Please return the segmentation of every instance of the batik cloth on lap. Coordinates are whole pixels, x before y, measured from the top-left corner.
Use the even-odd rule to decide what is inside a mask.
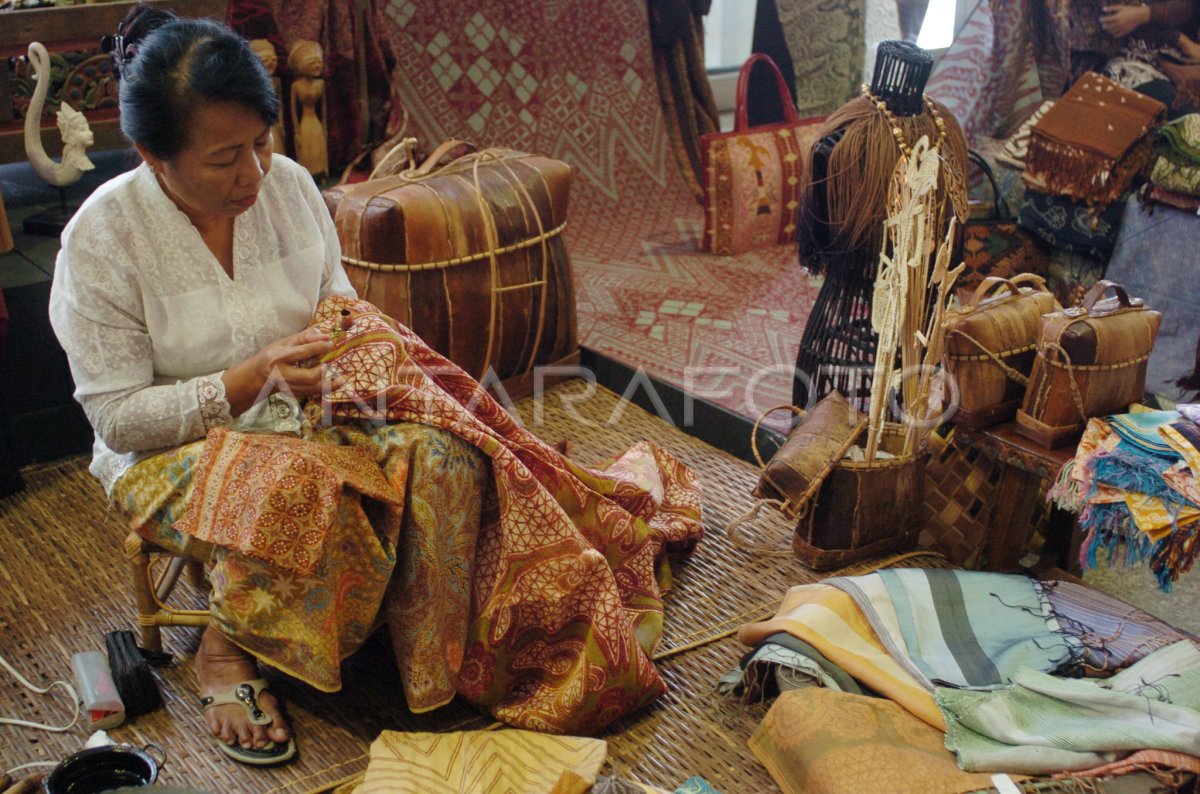
[[[1004,686],[1020,668],[1051,672],[1076,664],[1080,650],[1077,640],[1063,631],[1039,583],[1023,575],[943,569],[887,569],[865,576],[831,578],[826,583],[850,594],[891,656],[930,692],[937,686],[989,689]]]
[[[888,700],[812,687],[782,693],[749,740],[750,750],[768,770],[782,790],[791,794],[954,794],[990,788],[990,775],[965,773],[956,767],[953,756],[944,746],[942,733]]]
[[[404,506],[403,494],[396,494],[374,460],[356,448],[317,444],[286,435],[233,432],[218,426],[207,435],[196,475],[198,486],[184,515],[175,524],[175,529],[207,543],[236,550],[301,576],[310,576],[325,557],[325,545],[340,515],[350,510],[360,513],[356,520],[367,520],[368,510],[376,530],[388,545],[395,545]],[[361,503],[373,499],[375,506]]]
[[[1086,71],[1034,126],[1026,159],[1024,176],[1027,186],[1044,193],[1067,196],[1090,205],[1109,205],[1130,187],[1133,180],[1151,158],[1151,148],[1143,140],[1167,109],[1161,102],[1126,88],[1099,74]]]
[[[214,546],[180,532],[171,525],[187,508],[194,492],[205,490],[196,477],[206,442],[196,442],[140,461],[115,483],[112,496],[135,530],[160,546],[211,562],[211,623],[253,655],[325,692],[340,689],[340,661],[361,646],[374,629],[387,620],[409,708],[423,712],[452,700],[467,631],[471,575],[488,472],[486,462],[470,445],[441,430],[408,423],[376,425],[358,420],[315,431],[309,445],[345,447],[378,462],[391,491],[404,497],[405,507],[398,538],[377,531],[356,492],[345,489],[324,540],[325,555],[307,576],[230,547]],[[248,438],[270,453],[276,441],[295,442],[293,437],[256,434]],[[218,489],[225,483],[214,478],[212,486]]]
[[[366,302],[334,296],[319,303],[312,325],[330,332],[336,342],[323,361],[349,378],[345,386],[305,408],[312,426],[358,418],[416,423],[443,429],[479,450],[491,463],[496,509],[484,518],[475,554],[468,635],[455,681],[458,693],[514,726],[557,732],[590,733],[657,698],[667,688],[651,660],[663,629],[662,585],[658,579],[666,555],[690,553],[701,536],[699,487],[689,468],[650,442],[639,443],[600,471],[578,465],[522,427],[473,378]],[[349,312],[352,324],[342,335],[344,312]]]
[[[985,692],[940,688],[934,693],[947,723],[946,746],[957,754],[959,767],[968,771],[995,771],[1036,774],[1091,768],[1112,761],[1129,752],[1149,748],[1196,754],[1200,749],[1200,653],[1188,640],[1157,650],[1125,670],[1103,680],[1059,678],[1027,669],[1018,672],[1010,689]]]
[[[1066,581],[1048,580],[1042,582],[1042,588],[1063,630],[1077,639],[1082,647],[1082,666],[1087,673],[1103,677],[1128,667],[1154,651],[1185,639],[1185,635],[1149,614],[1092,588]]]
[[[364,779],[356,794],[472,794],[476,792],[504,791],[513,794],[585,794],[596,780],[608,752],[604,740],[569,736],[554,736],[523,730],[497,730],[442,733],[414,733],[383,731],[370,747],[370,758]]]
[[[790,587],[773,619],[747,624],[739,629],[738,639],[748,645],[758,645],[774,634],[785,631],[815,648],[833,664],[851,676],[864,687],[896,702],[916,716],[939,730],[944,730],[944,723],[929,691],[887,652],[859,608],[846,592],[825,583]]]

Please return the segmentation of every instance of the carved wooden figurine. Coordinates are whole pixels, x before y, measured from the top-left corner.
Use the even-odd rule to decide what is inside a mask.
[[[252,50],[262,61],[275,89],[276,97],[281,100],[282,93],[280,79],[277,74],[278,61],[275,47],[268,39],[252,39],[249,43]],[[280,153],[285,153],[284,145],[285,137],[282,112],[271,129],[273,142],[273,151]]]
[[[324,67],[322,49],[316,41],[299,40],[290,46],[288,63],[294,74],[291,89],[291,112],[293,127],[293,140],[296,160],[315,176],[327,174],[329,170],[326,133],[324,126],[325,113],[324,81],[321,77]]]
[[[86,149],[94,143],[93,134],[84,115],[62,101],[57,113],[58,125],[64,145],[61,162],[56,162],[46,154],[41,135],[40,122],[51,79],[50,57],[45,47],[39,42],[31,42],[28,48],[28,58],[36,73],[35,89],[26,113],[24,131],[26,154],[35,171],[41,178],[54,187],[66,187],[77,181],[84,171],[91,170],[94,166],[86,155]]]

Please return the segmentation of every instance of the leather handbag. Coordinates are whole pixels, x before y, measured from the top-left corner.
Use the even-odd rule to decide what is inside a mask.
[[[1035,357],[1039,337],[1041,316],[1061,308],[1039,274],[1020,274],[1010,279],[993,276],[986,278],[963,305],[949,310],[943,322],[944,334],[943,365],[956,384],[960,402],[950,418],[956,424],[972,429],[979,429],[1012,419],[1021,405]]]
[[[563,161],[503,148],[474,151],[452,139],[435,149],[420,166],[363,182],[326,189],[323,196],[335,219],[347,276],[359,295],[416,332],[432,347],[479,380],[500,379],[509,397],[532,392],[537,367],[577,364],[579,353],[573,275],[562,231],[566,224],[572,169]]]
[[[734,255],[756,248],[791,242],[794,237],[807,145],[813,139],[824,117],[799,120],[782,73],[768,55],[755,52],[741,67],[738,80],[734,131],[711,133],[701,136],[701,170],[704,199],[704,227],[700,248],[721,255]],[[774,74],[785,119],[777,124],[749,127],[746,97],[750,72],[759,62]]]
[[[1038,351],[1022,406],[1017,415],[1017,431],[1048,449],[1063,446],[1077,439],[1089,418],[1124,411],[1144,398],[1147,365],[1161,320],[1161,314],[1146,307],[1141,299],[1130,298],[1123,286],[1102,279],[1091,288],[1079,306],[1042,316]],[[1115,297],[1100,299],[1109,289],[1115,293]]]
[[[881,448],[889,454],[869,462],[847,458],[846,454],[860,439],[867,426],[866,418],[859,418],[843,395],[833,391],[808,412],[792,407],[792,411],[803,416],[784,443],[764,466],[755,441],[752,449],[764,469],[753,495],[778,507],[794,524],[791,548],[803,564],[815,570],[829,570],[867,558],[914,548],[918,537],[925,453],[901,454],[906,430],[898,425],[885,425]]]
[[[999,189],[993,172],[987,160],[976,152],[970,150],[968,157],[980,170],[990,186],[993,198],[991,218],[971,218],[964,223],[962,239],[964,270],[954,284],[960,300],[965,303],[985,279],[992,276],[1006,278],[1025,273],[1032,273],[1044,278],[1048,276],[1049,258],[1044,244],[1019,225]]]

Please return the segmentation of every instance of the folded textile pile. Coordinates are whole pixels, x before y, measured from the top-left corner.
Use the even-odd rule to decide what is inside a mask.
[[[1195,474],[1200,471],[1200,426],[1177,411],[1147,411],[1090,419],[1075,456],[1062,470],[1048,494],[1061,508],[1078,513],[1079,526],[1087,533],[1080,550],[1081,566],[1086,569],[1097,565],[1097,551],[1105,548],[1110,565],[1148,563],[1164,591],[1170,591],[1172,583],[1192,566],[1200,550],[1195,541],[1200,530],[1200,491]]]
[[[1023,169],[1028,152],[1033,128],[1055,104],[1054,100],[1047,100],[1042,102],[1026,120],[1020,124],[1016,131],[1005,140],[1000,152],[995,157],[996,161],[1017,169]]]
[[[1152,152],[1143,140],[1167,109],[1161,102],[1126,88],[1099,74],[1087,72],[1045,114],[1033,127],[1025,163],[1024,180],[1031,189],[1050,195],[1062,195],[1096,206],[1107,206],[1132,186],[1133,180],[1149,161]]]
[[[1152,653],[1135,664],[1105,680],[1060,678],[1028,669],[1018,671],[1011,687],[990,693],[940,687],[934,695],[947,720],[946,746],[957,754],[960,768],[969,771],[998,771],[1043,774],[1090,768],[1115,761],[1118,753],[1146,749],[1161,749],[1196,755],[1200,750],[1200,650],[1191,641],[1182,641]]]
[[[984,772],[1081,778],[1153,768],[1163,779],[1200,769],[1200,651],[1188,637],[1142,611],[1070,582],[1036,580],[1024,575],[938,569],[887,569],[876,573],[791,588],[773,619],[743,626],[738,637],[756,647],[722,682],[722,692],[743,690],[748,699],[780,695],[750,740],[750,748],[785,792],[964,792],[987,787],[976,775]]]
[[[1154,148],[1156,156],[1149,180],[1161,191],[1188,197],[1200,197],[1200,114],[1188,114],[1160,127],[1154,135]]]

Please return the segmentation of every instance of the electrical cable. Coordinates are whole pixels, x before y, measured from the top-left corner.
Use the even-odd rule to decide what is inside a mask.
[[[10,672],[24,686],[39,695],[47,694],[50,690],[57,686],[66,690],[71,699],[73,706],[73,714],[70,722],[61,726],[55,726],[7,717],[0,717],[0,724],[7,724],[54,732],[64,732],[73,728],[80,718],[80,704],[78,695],[74,687],[68,682],[64,680],[55,680],[48,686],[44,688],[37,687],[17,671],[4,657],[0,655],[0,665]]]

